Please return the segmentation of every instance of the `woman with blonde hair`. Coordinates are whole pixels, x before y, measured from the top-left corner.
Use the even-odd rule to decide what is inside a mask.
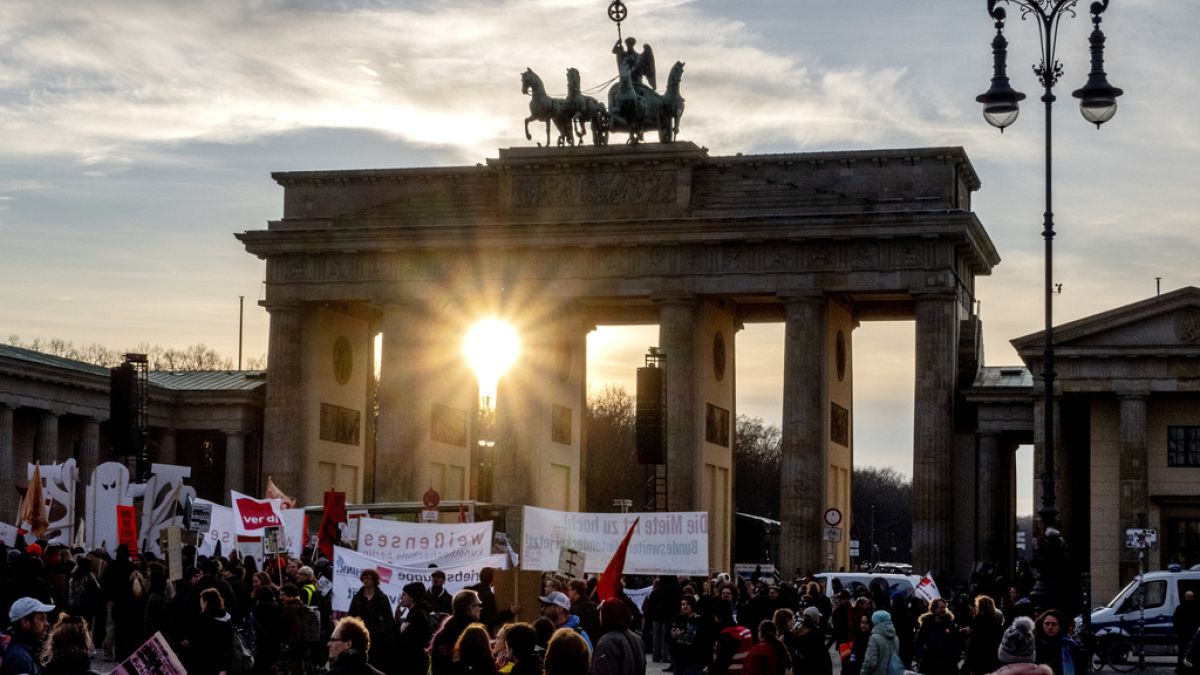
[[[586,643],[582,637],[571,628],[560,628],[553,635],[547,647],[544,660],[544,675],[580,675],[589,671],[590,665],[590,652]]]
[[[485,626],[481,623],[476,622],[468,625],[454,644],[452,672],[456,675],[494,675],[498,673],[492,652],[491,639]]]
[[[89,628],[86,619],[79,616],[63,615],[52,628],[43,649],[41,657],[43,675],[97,675],[97,671],[91,669],[92,654],[94,650]]]

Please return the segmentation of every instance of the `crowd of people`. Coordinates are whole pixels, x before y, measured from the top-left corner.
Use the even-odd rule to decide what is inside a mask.
[[[452,594],[445,588],[445,575],[434,569],[429,587],[417,581],[404,586],[395,612],[376,570],[365,569],[345,615],[331,610],[332,566],[317,551],[307,549],[301,559],[281,557],[262,569],[254,558],[197,555],[193,547],[183,547],[183,578],[171,581],[164,561],[118,548],[116,555],[37,543],[24,548],[0,550],[0,619],[7,618],[0,674],[91,673],[94,658],[118,663],[159,632],[194,675],[313,673],[472,675],[644,675],[648,662],[667,662],[673,675],[741,675],[832,674],[837,659],[846,675],[888,675],[908,669],[929,674],[1084,673],[1082,650],[1068,634],[1068,618],[1054,609],[1033,616],[1030,603],[1014,591],[997,602],[987,595],[926,602],[911,593],[893,593],[884,581],[854,588],[825,588],[813,579],[777,583],[764,577],[653,578],[651,591],[636,603],[621,589],[610,599],[596,597],[596,580],[566,580],[546,574],[538,608],[500,607],[493,590],[493,571],[485,567],[477,584]]]

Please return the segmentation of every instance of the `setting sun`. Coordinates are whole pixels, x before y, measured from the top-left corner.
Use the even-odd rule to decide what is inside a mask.
[[[470,366],[475,373],[479,384],[481,400],[485,397],[494,404],[497,385],[500,378],[515,362],[520,352],[520,339],[512,325],[498,318],[492,317],[480,321],[470,328],[464,340],[464,354]]]

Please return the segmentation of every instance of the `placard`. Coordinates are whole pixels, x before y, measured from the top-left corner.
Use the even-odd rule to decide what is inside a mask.
[[[571,548],[585,555],[584,573],[602,573],[636,518],[640,519],[630,543],[624,570],[626,574],[706,576],[708,572],[708,520],[706,512],[664,512],[615,514],[605,513],[573,513],[525,506],[523,522],[521,567],[528,570],[557,571],[562,547]]]
[[[436,564],[440,566],[469,563],[490,556],[493,536],[493,523],[489,521],[473,523],[411,523],[369,518],[360,518],[358,524],[359,531],[357,551],[363,555],[395,565],[421,565]]]
[[[240,536],[248,536],[261,537],[263,528],[282,525],[281,504],[279,499],[257,499],[240,493],[236,491],[231,491],[231,502],[234,510],[236,534]]]
[[[210,529],[212,514],[211,503],[196,500],[192,506],[190,526],[189,530],[194,533],[206,532]]]
[[[137,543],[138,533],[136,523],[136,511],[134,506],[130,505],[116,505],[116,510],[118,529],[118,545],[123,545],[127,547],[128,551],[132,554],[137,552]]]
[[[433,568],[425,566],[414,567],[394,566],[343,547],[334,546],[332,610],[347,612],[354,594],[362,587],[360,576],[363,569],[375,569],[380,575],[380,589],[388,598],[394,612],[398,605],[403,586],[415,581],[423,583],[428,589],[432,584],[431,573],[436,570],[446,573],[445,588],[452,595],[465,587],[478,583],[480,571],[485,567],[504,569],[507,557],[501,553],[471,563]]]
[[[188,675],[186,671],[178,658],[160,632],[156,633],[140,647],[127,659],[119,665],[112,671],[112,675]]]

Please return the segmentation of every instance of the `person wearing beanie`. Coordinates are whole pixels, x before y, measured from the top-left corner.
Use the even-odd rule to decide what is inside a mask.
[[[810,606],[805,608],[801,616],[800,624],[795,633],[796,637],[794,643],[795,655],[794,671],[815,675],[832,675],[832,662],[825,644],[825,632],[822,627],[822,614],[816,606]]]
[[[396,672],[424,673],[428,670],[429,662],[426,650],[430,642],[435,623],[430,616],[426,602],[426,590],[422,582],[411,582],[403,587],[395,619],[399,627],[399,640],[396,657],[399,668]]]
[[[1036,649],[1034,631],[1034,621],[1026,617],[1017,617],[1009,628],[1005,631],[997,653],[998,660],[1003,664],[998,670],[994,671],[994,675],[1053,675],[1053,671],[1049,666],[1035,664]]]
[[[890,672],[893,660],[899,661],[899,642],[890,612],[882,610],[876,610],[871,616],[872,629],[861,665],[860,675],[886,675]]]

